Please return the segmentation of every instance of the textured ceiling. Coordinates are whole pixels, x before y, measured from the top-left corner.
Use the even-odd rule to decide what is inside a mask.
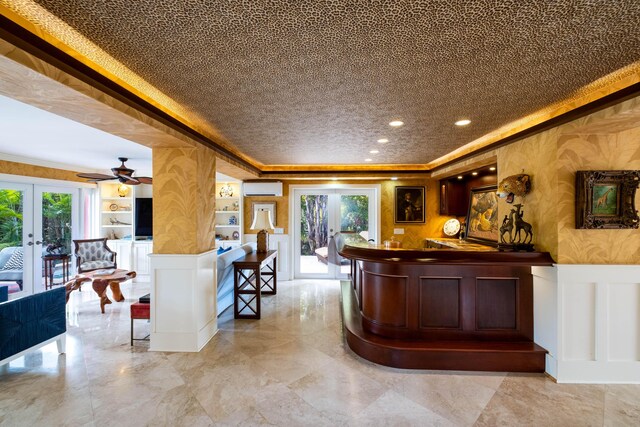
[[[235,148],[264,165],[363,164],[366,156],[378,164],[425,164],[512,121],[550,105],[575,96],[579,88],[640,59],[640,3],[636,0],[529,1],[521,0],[450,1],[270,0],[243,1],[127,0],[36,0],[40,4],[179,103],[208,121]],[[452,125],[459,118],[470,118],[473,124],[462,129]],[[394,130],[387,125],[392,119],[402,119],[406,125]],[[380,138],[389,138],[388,145],[375,143]],[[368,154],[371,149],[381,150],[379,154]]]

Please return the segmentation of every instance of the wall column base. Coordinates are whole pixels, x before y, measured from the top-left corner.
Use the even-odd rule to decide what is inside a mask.
[[[217,332],[217,296],[215,278],[216,254],[214,250],[199,254],[151,254],[151,326],[150,351],[185,352],[199,352]]]

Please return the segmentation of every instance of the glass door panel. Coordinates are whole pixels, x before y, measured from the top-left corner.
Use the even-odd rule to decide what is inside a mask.
[[[63,259],[52,260],[46,269],[43,264],[43,256],[51,254],[58,255],[70,254],[69,265],[74,263],[72,238],[76,234],[77,222],[73,213],[77,213],[77,190],[52,187],[35,186],[35,216],[34,220],[36,241],[35,242],[34,256],[36,277],[37,276],[35,292],[45,290],[45,272],[48,282],[56,285],[64,283],[69,276],[70,272],[74,270],[72,265],[67,269],[63,264]]]
[[[374,190],[339,190],[340,206],[339,212],[340,218],[340,233],[352,233],[357,234],[366,240],[369,240],[370,230],[369,222],[370,210],[374,207],[370,205],[370,200],[373,198],[371,192]],[[350,261],[344,259],[338,269],[336,266],[335,278],[346,278],[351,271]],[[374,232],[371,236],[375,236]],[[371,214],[372,218],[375,215]]]
[[[299,236],[298,255],[296,260],[298,265],[298,271],[303,275],[327,275],[329,271],[329,267],[327,263],[327,244],[329,232],[329,215],[328,208],[329,198],[328,194],[300,194],[299,199],[299,223],[298,228],[300,231]]]
[[[32,293],[33,253],[31,247],[33,243],[32,224],[32,185],[0,182],[0,286],[8,288],[8,292],[11,299]]]
[[[339,267],[329,262],[329,253],[328,249],[329,239],[335,232],[340,231],[344,233],[355,233],[367,240],[376,238],[376,189],[340,189],[295,189],[294,194],[294,228],[295,242],[294,277],[299,278],[346,278],[350,272],[350,263],[345,260]]]

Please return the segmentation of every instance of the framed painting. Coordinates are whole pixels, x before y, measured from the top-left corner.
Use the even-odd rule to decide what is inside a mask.
[[[497,186],[493,185],[470,189],[469,206],[466,219],[466,239],[475,242],[486,245],[497,246],[499,238],[498,209]]]
[[[425,187],[423,186],[412,187],[406,186],[397,186],[395,189],[395,208],[394,219],[395,223],[425,223]]]
[[[577,229],[615,229],[638,228],[640,224],[638,214],[635,208],[635,196],[640,180],[640,171],[630,170],[617,170],[613,171],[576,171],[576,201],[575,211],[576,215],[575,222]]]
[[[271,214],[271,219],[274,227],[277,227],[276,220],[276,202],[252,202],[252,210],[251,221],[250,225],[253,224],[255,217],[255,213],[259,210],[268,210]]]

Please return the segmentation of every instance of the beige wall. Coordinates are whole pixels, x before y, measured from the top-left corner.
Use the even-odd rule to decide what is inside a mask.
[[[575,229],[575,172],[579,170],[640,170],[640,98],[636,98],[525,139],[497,150],[499,180],[510,175],[525,172],[532,176],[532,191],[524,203],[525,219],[533,225],[536,249],[549,252],[558,263],[569,264],[638,264],[640,260],[640,229],[617,230],[613,229],[583,230]],[[500,202],[500,214],[509,209],[505,202]],[[636,196],[636,208],[640,208],[640,191]]]
[[[0,160],[0,173],[41,178],[62,180],[80,182],[86,182],[86,180],[76,176],[77,172],[66,170],[51,168],[15,162]]]
[[[402,180],[394,181],[386,180],[340,180],[340,184],[381,184],[381,239],[386,240],[393,236],[394,228],[404,228],[405,234],[396,238],[403,241],[403,247],[422,247],[423,238],[429,236],[442,236],[442,227],[445,221],[452,217],[441,217],[438,213],[439,208],[438,189],[438,180],[426,179]],[[394,224],[394,195],[396,186],[426,186],[426,200],[427,222],[420,224]],[[256,197],[244,198],[244,223],[244,233],[254,233],[249,229],[251,218],[251,207],[253,202],[276,202],[277,222],[277,227],[283,227],[285,234],[289,232],[289,203],[290,185],[302,184],[307,185],[314,185],[335,184],[335,181],[325,180],[315,181],[283,181],[283,197]]]

